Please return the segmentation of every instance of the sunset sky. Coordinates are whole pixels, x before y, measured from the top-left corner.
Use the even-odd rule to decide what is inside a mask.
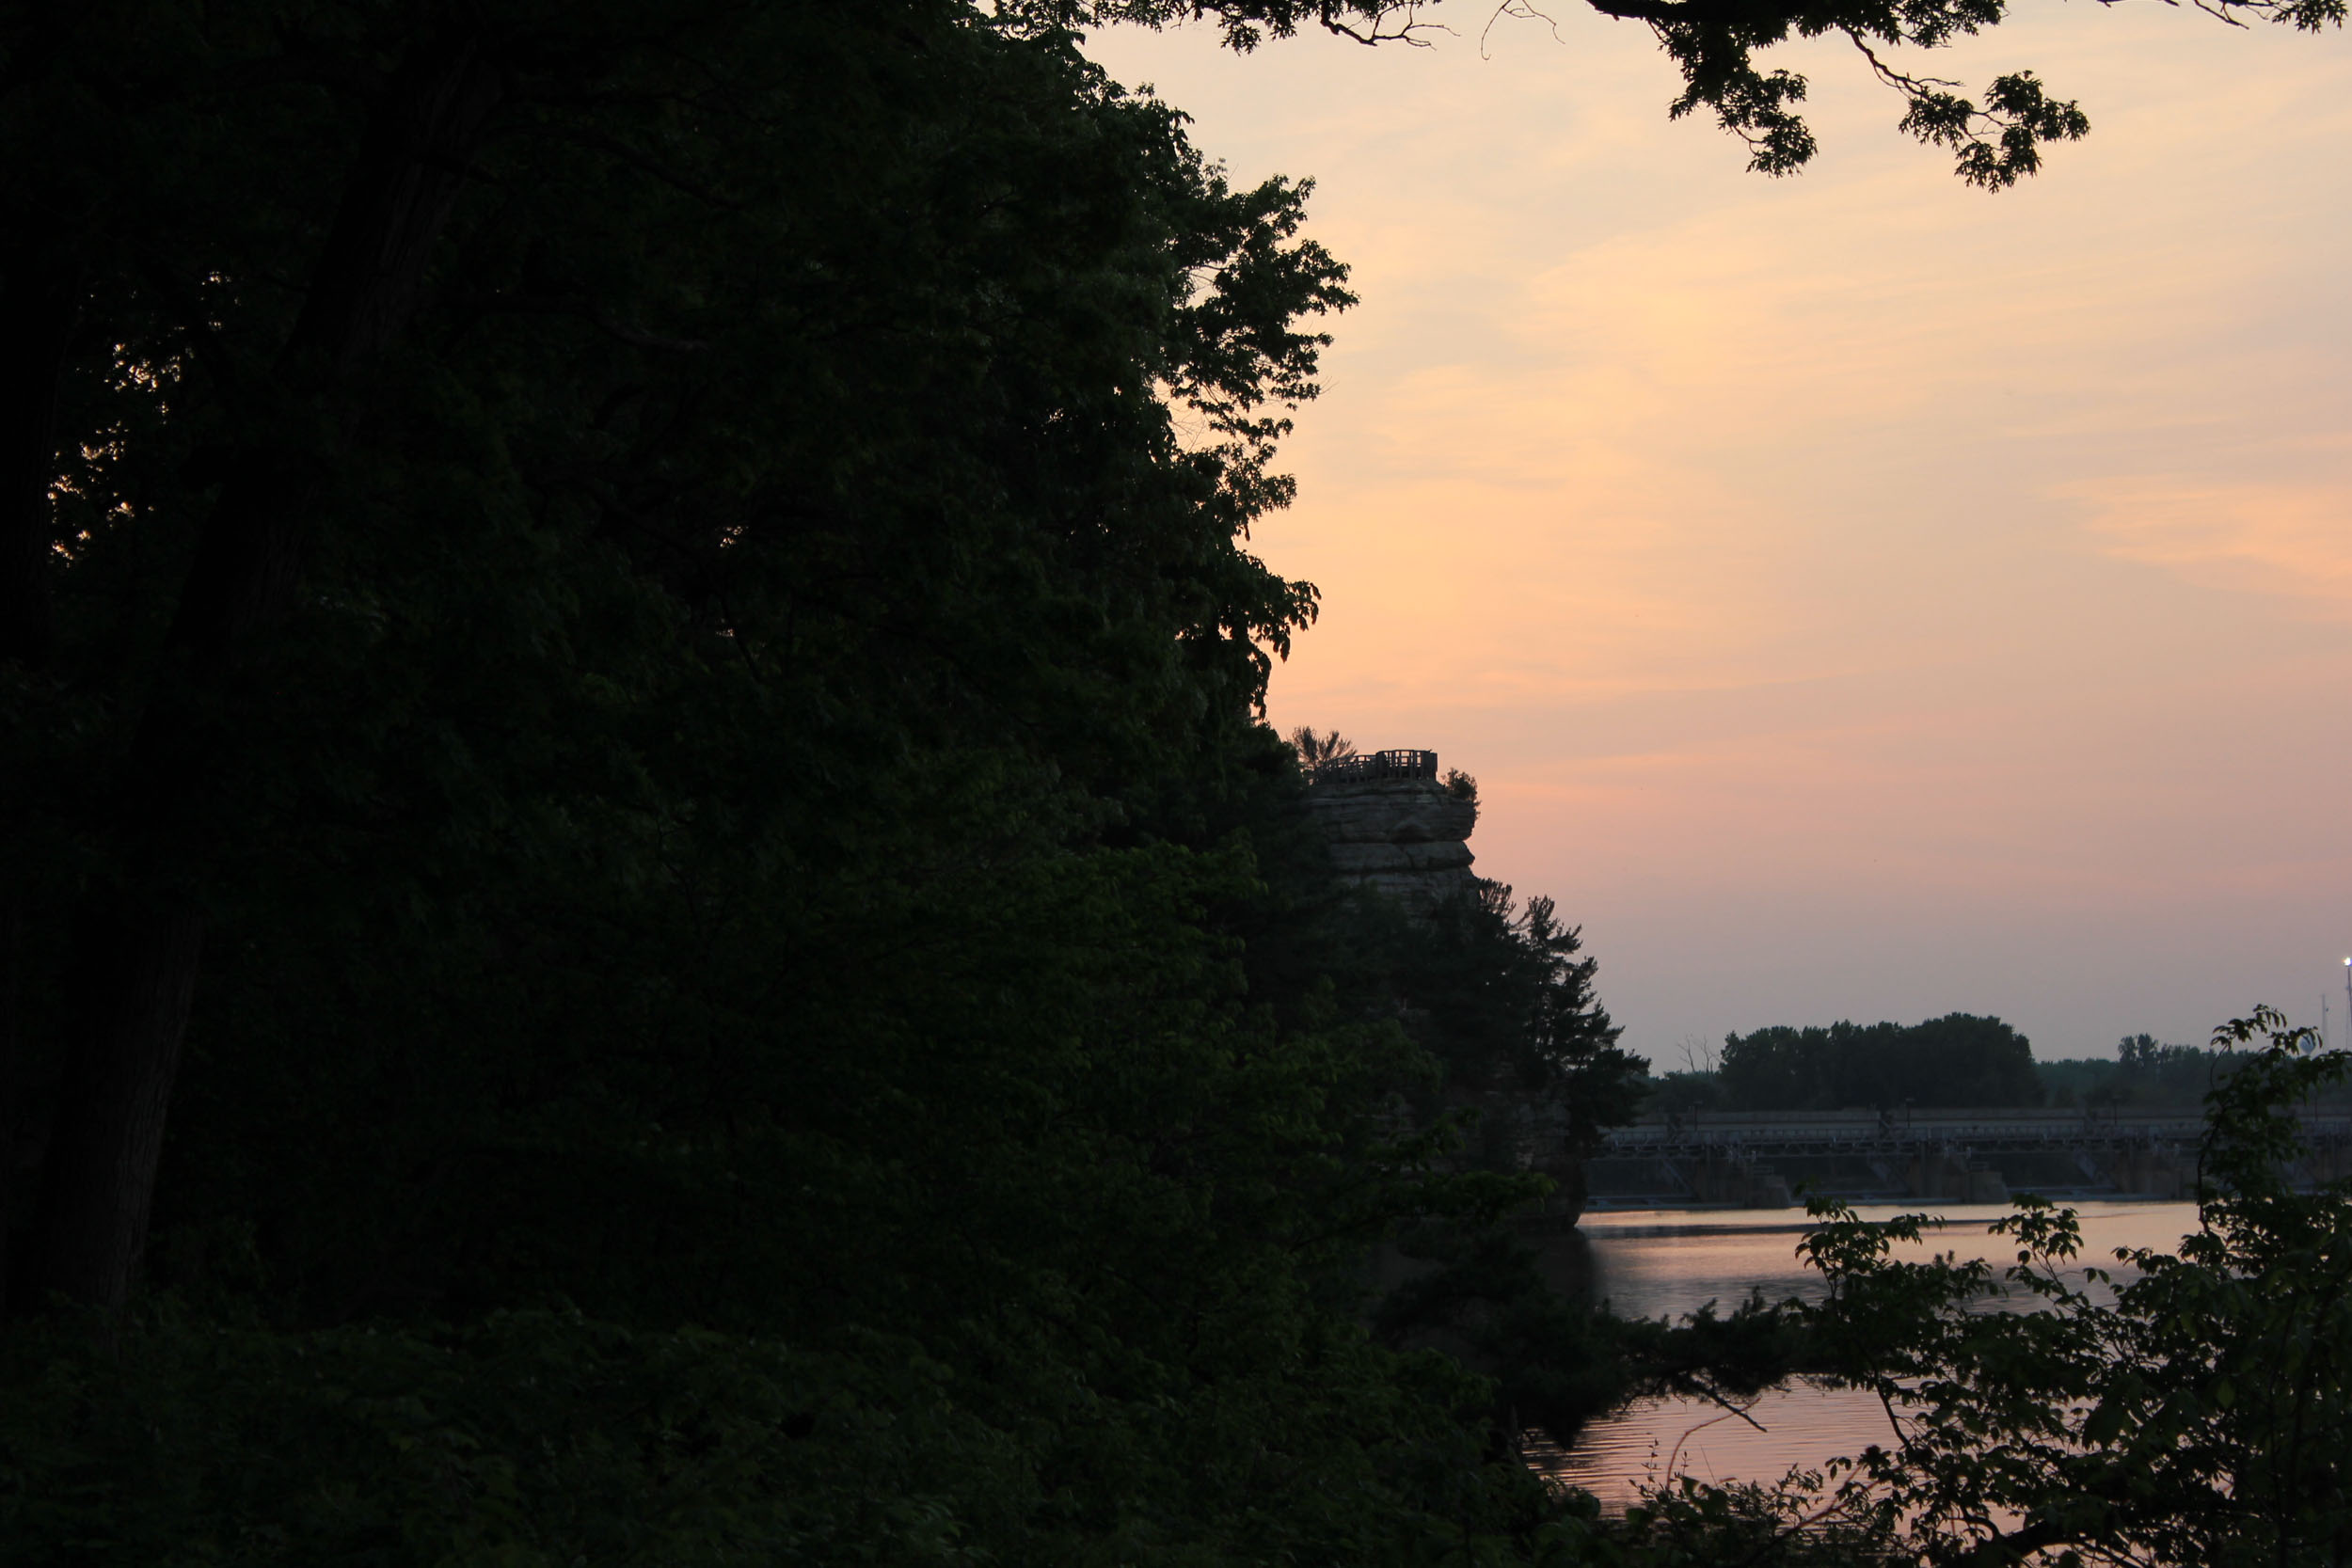
[[[2126,1032],[2188,1042],[2261,1000],[2343,1028],[2352,889],[2352,39],[2233,30],[2186,8],[2042,3],[1965,47],[1909,64],[1969,83],[2027,66],[2088,111],[2094,130],[2019,190],[1986,196],[1892,128],[1901,106],[1840,42],[1781,52],[1810,75],[1821,158],[1790,181],[1745,174],[1743,149],[1705,121],[1666,119],[1677,78],[1644,29],[1560,5],[1556,24],[1501,19],[1481,49],[1484,5],[1433,10],[1462,32],[1418,50],[1302,37],[1236,58],[1206,29],[1101,34],[1089,49],[1122,83],[1153,83],[1235,178],[1313,177],[1312,233],[1349,263],[1363,305],[1336,321],[1324,386],[1286,451],[1301,499],[1256,536],[1271,565],[1321,586],[1325,613],[1275,679],[1272,719],[1340,729],[1362,747],[1430,746],[1480,779],[1479,872],[1557,899],[1601,962],[1600,991],[1637,1052],[1678,1067],[1683,1045],[1768,1024],[1994,1012],[2026,1031],[2042,1057],[2107,1053]]]

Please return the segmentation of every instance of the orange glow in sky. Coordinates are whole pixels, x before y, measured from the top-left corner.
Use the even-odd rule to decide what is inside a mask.
[[[2227,28],[2187,8],[2036,3],[2005,26],[1913,67],[1970,84],[2025,66],[2089,111],[2094,131],[2017,191],[1985,196],[1892,128],[1900,107],[1840,42],[1781,52],[1810,77],[1820,159],[1787,182],[1743,173],[1743,150],[1704,121],[1666,119],[1676,78],[1643,29],[1561,6],[1556,26],[1461,12],[1431,49],[1363,48],[1317,35],[1231,56],[1207,28],[1098,35],[1089,50],[1120,82],[1154,84],[1236,179],[1313,176],[1312,232],[1353,268],[1358,293],[1286,455],[1301,498],[1256,536],[1270,564],[1324,589],[1325,613],[1275,679],[1273,720],[1338,728],[1365,747],[1428,746],[1481,780],[1478,867],[1580,920],[1628,1046],[1673,1067],[1683,1043],[1770,1024],[1994,1012],[2028,1033],[2042,1057],[2105,1053],[2130,1032],[2186,1042],[2263,1000],[2312,1022],[2328,990],[2341,1038],[2352,883],[2352,38]]]

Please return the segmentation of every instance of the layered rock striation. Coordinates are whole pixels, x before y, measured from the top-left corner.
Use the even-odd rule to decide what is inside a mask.
[[[1333,866],[1342,878],[1371,888],[1412,908],[1425,910],[1473,890],[1473,856],[1466,841],[1476,826],[1476,801],[1454,795],[1434,777],[1343,777],[1319,779],[1308,791],[1305,805],[1328,845]]]

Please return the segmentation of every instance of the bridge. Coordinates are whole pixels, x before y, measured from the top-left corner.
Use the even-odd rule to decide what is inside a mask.
[[[1948,1108],[1888,1111],[1659,1114],[1611,1131],[1583,1164],[1589,1206],[1599,1208],[1693,1206],[1781,1207],[1797,1202],[1800,1190],[1852,1200],[2001,1202],[2022,1190],[2057,1197],[2126,1196],[2180,1199],[2194,1191],[2203,1116],[2188,1110]],[[2308,1183],[2352,1174],[2352,1109],[2298,1109],[2310,1152],[2295,1174]]]

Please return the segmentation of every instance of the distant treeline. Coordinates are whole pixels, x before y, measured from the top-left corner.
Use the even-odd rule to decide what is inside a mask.
[[[1725,1037],[1719,1058],[1651,1078],[1649,1109],[1752,1111],[1919,1106],[2197,1106],[2214,1085],[2234,1069],[2240,1057],[2228,1052],[2162,1042],[2145,1033],[2122,1038],[2115,1057],[2034,1062],[2027,1038],[1997,1018],[1954,1013],[1908,1026],[1887,1022],[1863,1025],[1842,1021],[1827,1026],[1775,1026]]]

